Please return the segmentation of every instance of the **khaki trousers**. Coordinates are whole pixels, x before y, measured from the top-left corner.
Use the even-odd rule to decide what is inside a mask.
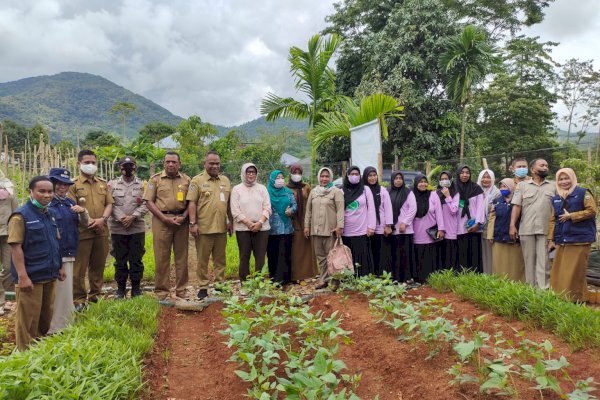
[[[164,299],[169,295],[170,289],[170,267],[171,249],[173,250],[175,266],[176,284],[176,295],[180,297],[186,297],[186,287],[189,281],[188,272],[188,255],[189,225],[185,221],[181,226],[173,227],[163,224],[158,218],[153,217],[152,227],[153,237],[153,245],[155,260],[155,292],[160,299]]]
[[[55,288],[56,280],[43,283],[34,283],[32,291],[22,291],[16,286],[16,297],[17,303],[15,332],[17,349],[22,351],[27,349],[27,348],[33,340],[46,334],[49,329],[53,312],[53,305],[55,294]]]
[[[547,235],[521,235],[519,237],[524,260],[526,282],[535,287],[546,289],[550,287],[549,283],[550,271],[550,265],[547,252]]]
[[[7,242],[8,235],[1,235],[0,238],[0,306],[3,306],[5,303],[5,290],[11,290],[14,282],[10,273],[11,255],[11,250],[10,246]]]
[[[213,268],[216,282],[221,282],[225,280],[226,257],[227,233],[216,233],[212,234],[201,234],[195,239],[195,243],[197,255],[197,272],[198,282],[200,289],[207,289],[209,284],[208,267],[210,257],[212,254],[213,262]]]
[[[51,334],[57,333],[69,325],[74,319],[74,313],[75,309],[73,301],[73,261],[63,261],[62,266],[66,274],[66,279],[63,281],[57,281],[55,287],[55,296],[53,308],[53,314],[48,333]]]
[[[311,239],[316,259],[319,267],[320,273],[320,279],[324,280],[328,277],[327,268],[327,257],[330,251],[333,247],[337,238],[333,235],[328,236],[311,236]]]
[[[93,238],[80,240],[76,258],[73,269],[73,297],[75,303],[85,303],[88,299],[91,301],[97,301],[101,294],[103,282],[103,275],[109,248],[108,241],[108,236],[98,236]],[[89,290],[89,297],[86,288],[85,282],[86,272],[88,276]]]

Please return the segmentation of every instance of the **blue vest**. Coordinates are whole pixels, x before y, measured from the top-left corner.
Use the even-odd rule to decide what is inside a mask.
[[[75,257],[77,252],[79,241],[79,232],[78,228],[79,222],[79,215],[71,210],[70,207],[77,204],[72,199],[68,198],[62,200],[55,197],[49,205],[49,209],[55,210],[53,214],[60,233],[59,247],[61,257]]]
[[[584,198],[588,192],[586,188],[576,187],[574,191],[568,195],[566,199],[562,199],[559,195],[555,195],[552,199],[552,204],[554,209],[555,221],[554,242],[557,244],[580,243],[592,243],[596,241],[596,228],[595,217],[574,223],[570,219],[563,223],[559,222],[559,217],[564,214],[563,208],[570,213],[581,211],[585,209],[584,204]]]
[[[30,200],[27,203],[17,209],[12,215],[19,214],[23,217],[25,229],[25,237],[22,245],[26,271],[30,279],[34,283],[48,281],[58,278],[58,273],[61,266],[61,257],[59,251],[58,233],[57,226],[54,220],[54,214],[53,210],[49,209],[47,214],[43,213],[32,204]],[[11,262],[11,273],[16,282],[18,277],[14,263]]]
[[[512,204],[509,202],[507,203],[504,197],[500,196],[492,203],[495,211],[496,217],[494,224],[494,241],[504,243],[513,242],[509,236],[510,220],[511,222]]]

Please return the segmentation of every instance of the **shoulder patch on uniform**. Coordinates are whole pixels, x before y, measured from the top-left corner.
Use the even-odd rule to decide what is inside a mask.
[[[151,181],[149,181],[147,185],[147,189],[153,189],[155,186],[153,182]]]

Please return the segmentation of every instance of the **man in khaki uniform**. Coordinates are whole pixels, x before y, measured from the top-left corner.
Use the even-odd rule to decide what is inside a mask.
[[[208,265],[211,254],[213,258],[213,267],[216,281],[221,282],[225,280],[227,232],[231,234],[232,228],[229,204],[231,185],[228,178],[220,174],[220,158],[217,152],[207,152],[204,163],[205,171],[193,178],[187,195],[190,231],[195,238],[195,243],[197,254],[197,274],[200,288],[197,296],[200,301],[207,297],[209,281],[208,272]]]
[[[0,316],[4,315],[5,297],[5,291],[14,290],[14,282],[10,274],[11,248],[7,241],[8,237],[8,220],[11,214],[17,209],[18,205],[17,199],[14,193],[14,185],[10,180],[4,177],[0,170]]]
[[[552,207],[551,199],[556,193],[555,183],[545,179],[548,174],[548,163],[542,159],[536,159],[529,164],[533,179],[520,182],[516,189],[511,202],[513,206],[509,234],[513,240],[520,239],[525,265],[526,282],[543,289],[549,288],[550,265],[547,253],[547,237]]]
[[[80,241],[74,265],[73,280],[73,294],[76,310],[80,311],[85,307],[86,301],[96,302],[101,294],[105,266],[109,248],[108,241],[109,232],[106,223],[112,212],[113,198],[108,189],[106,181],[96,176],[97,168],[97,159],[95,153],[90,150],[81,150],[78,155],[78,164],[81,174],[74,179],[74,184],[69,187],[69,197],[88,211],[90,225],[86,228],[80,228]],[[86,271],[88,275],[89,289],[89,297],[85,284]]]
[[[189,227],[186,222],[187,216],[187,205],[186,198],[190,182],[190,177],[180,171],[180,158],[178,152],[168,151],[163,161],[164,171],[154,175],[149,180],[144,197],[148,209],[153,215],[152,225],[153,237],[153,245],[155,260],[155,291],[159,300],[165,300],[169,295],[170,289],[169,268],[170,264],[171,248],[173,249],[175,264],[176,286],[176,297],[183,299],[189,298],[186,288],[188,281],[188,245]]]

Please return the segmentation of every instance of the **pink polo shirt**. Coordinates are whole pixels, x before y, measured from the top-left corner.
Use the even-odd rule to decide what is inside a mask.
[[[484,194],[480,194],[469,199],[469,209],[471,217],[475,219],[481,226],[486,222],[485,213],[485,207],[487,206],[485,203]],[[458,224],[457,229],[457,234],[459,235],[468,233],[465,225],[468,219],[467,216],[461,217],[462,209],[459,208],[457,215],[457,220]]]
[[[367,235],[367,229],[371,229],[375,230],[376,226],[376,218],[374,200],[370,188],[365,186],[363,194],[357,198],[358,206],[355,210],[345,209],[344,220],[344,225],[343,236],[349,236],[347,237]]]
[[[448,197],[444,199],[444,203],[442,205],[442,213],[444,221],[445,228],[445,239],[453,240],[457,239],[458,221],[457,215],[459,208],[459,204],[460,194],[456,193],[453,197]]]
[[[417,210],[416,199],[413,192],[411,191],[403,205],[402,205],[400,214],[398,218],[398,221],[395,226],[395,229],[392,234],[394,235],[403,234],[414,234],[413,223]],[[399,233],[400,224],[406,224],[406,229],[404,233]]]
[[[431,191],[429,199],[429,209],[426,215],[421,218],[415,218],[413,222],[414,233],[413,240],[414,244],[429,244],[434,243],[433,239],[427,234],[426,230],[437,224],[439,230],[445,231],[444,219],[443,219],[441,202],[436,191]]]
[[[380,223],[376,225],[375,232],[377,234],[383,234],[386,225],[392,225],[393,221],[392,207],[390,195],[386,189],[387,188],[381,187],[380,192],[381,202],[379,210],[380,218]]]

